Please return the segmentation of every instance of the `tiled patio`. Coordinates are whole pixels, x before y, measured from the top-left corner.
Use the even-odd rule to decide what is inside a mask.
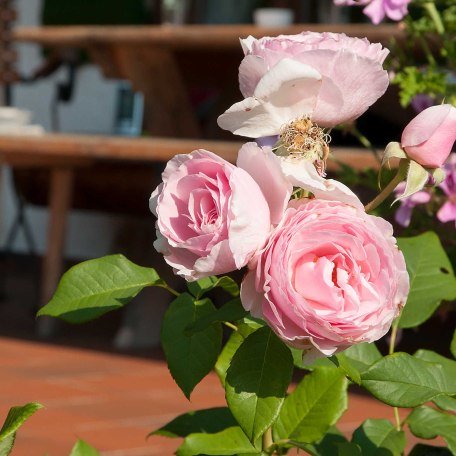
[[[188,410],[224,405],[223,392],[215,375],[210,375],[198,386],[190,404],[176,386],[163,361],[128,357],[85,350],[0,338],[1,367],[0,386],[0,416],[4,416],[11,405],[23,404],[29,401],[38,401],[46,406],[27,422],[18,435],[14,456],[66,456],[78,437],[89,442],[100,450],[103,456],[171,456],[181,442],[154,436],[147,440],[146,435],[175,416]],[[340,426],[343,431],[349,433],[365,418],[391,418],[391,410],[378,402],[358,394],[351,394],[350,407],[343,417]]]

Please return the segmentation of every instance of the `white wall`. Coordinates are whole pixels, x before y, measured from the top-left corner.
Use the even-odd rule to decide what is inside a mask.
[[[61,105],[59,110],[61,131],[94,134],[111,134],[113,126],[117,81],[106,80],[96,66],[86,65],[78,74],[76,90],[73,100],[69,105]],[[84,258],[100,256],[111,251],[112,240],[122,223],[122,218],[105,214],[84,213],[76,210],[70,217],[68,238],[66,246],[66,254],[73,258]],[[63,78],[61,72],[43,81],[29,85],[19,85],[14,88],[13,105],[33,112],[33,123],[41,124],[48,132],[51,128],[50,104],[54,93],[55,82]],[[3,245],[8,227],[11,225],[15,210],[9,169],[4,169],[0,195],[0,241]],[[18,69],[25,74],[30,74],[42,61],[41,47],[31,44],[22,44],[18,46],[19,56]],[[33,229],[33,233],[40,252],[44,251],[47,222],[47,212],[44,208],[30,207],[27,213]],[[41,0],[16,0],[19,17],[17,25],[40,25],[40,16]],[[23,251],[25,245],[22,237],[14,248],[18,251]]]

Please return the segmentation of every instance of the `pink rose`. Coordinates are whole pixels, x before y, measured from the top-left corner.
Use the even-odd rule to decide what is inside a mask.
[[[427,108],[416,116],[405,128],[402,135],[401,144],[409,157],[425,167],[433,168],[437,168],[441,167],[448,157],[451,152],[454,143],[456,139],[456,108],[449,104],[444,104]]]
[[[317,200],[299,200],[291,203],[281,222],[271,235],[267,244],[250,265],[250,270],[242,284],[241,298],[244,307],[256,317],[263,318],[283,341],[296,348],[308,350],[307,357],[329,356],[354,344],[374,341],[385,335],[404,304],[409,290],[409,281],[404,259],[396,244],[391,225],[381,218],[369,215],[362,210],[337,202]]]
[[[366,39],[350,38],[343,34],[304,32],[298,35],[267,37],[257,40],[251,36],[241,41],[245,54],[239,70],[240,89],[246,100],[232,106],[228,111],[219,117],[219,126],[236,134],[254,138],[277,135],[284,124],[307,115],[321,127],[331,127],[357,118],[385,92],[389,83],[388,73],[381,67],[389,51],[378,44],[372,44]]]
[[[157,240],[154,245],[177,274],[189,280],[194,280],[207,276],[226,273],[244,267],[255,252],[265,244],[271,229],[271,224],[280,220],[291,192],[286,183],[281,181],[282,177],[273,169],[258,176],[260,185],[244,170],[233,165],[214,154],[204,150],[198,150],[186,155],[178,155],[169,161],[162,175],[163,181],[152,194],[150,202],[151,211],[157,216]],[[259,185],[276,190],[273,194],[265,195]],[[274,184],[277,175],[278,181]]]
[[[386,16],[390,19],[396,21],[402,20],[408,13],[408,5],[411,0],[334,0],[335,5],[345,5],[349,6],[358,5],[367,5],[363,11],[371,20],[375,24],[379,24]]]

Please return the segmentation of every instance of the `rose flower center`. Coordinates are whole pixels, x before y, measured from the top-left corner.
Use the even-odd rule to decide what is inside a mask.
[[[325,174],[326,163],[329,153],[329,145],[331,138],[329,134],[315,123],[308,117],[308,116],[304,116],[289,123],[282,127],[278,142],[276,146],[276,151],[277,155],[289,157],[291,159],[304,159],[313,162],[316,168],[321,175]]]

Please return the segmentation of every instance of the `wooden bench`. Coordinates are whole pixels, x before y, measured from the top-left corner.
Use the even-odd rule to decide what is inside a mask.
[[[71,208],[73,196],[74,174],[77,169],[91,167],[100,162],[110,162],[147,164],[167,161],[177,154],[190,152],[195,149],[207,149],[232,162],[236,161],[237,154],[242,143],[237,142],[158,138],[136,138],[47,134],[40,137],[28,137],[0,136],[0,164],[5,164],[15,168],[41,168],[50,170],[50,183],[48,199],[49,215],[46,252],[43,261],[41,296],[40,300],[44,304],[51,298],[62,273],[64,248],[68,215]],[[333,153],[338,160],[360,170],[370,167],[377,167],[378,163],[370,152],[360,149],[333,148]],[[337,162],[329,161],[329,170],[337,169]]]

